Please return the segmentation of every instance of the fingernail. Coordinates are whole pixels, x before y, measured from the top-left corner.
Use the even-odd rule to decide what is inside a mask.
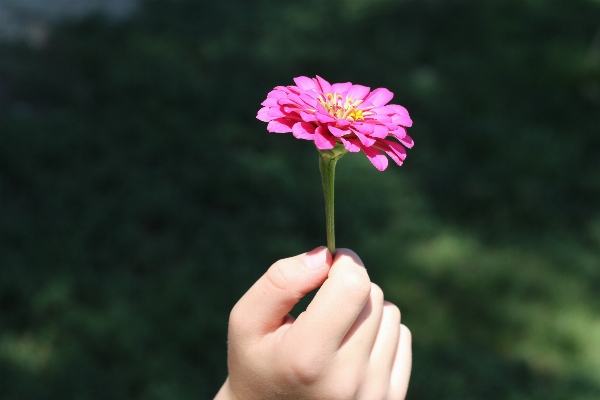
[[[319,247],[309,252],[304,255],[304,262],[307,267],[312,270],[316,270],[322,267],[326,262],[327,251],[325,247]]]

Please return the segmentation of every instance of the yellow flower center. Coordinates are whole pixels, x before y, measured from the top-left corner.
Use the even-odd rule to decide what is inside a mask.
[[[319,103],[327,110],[329,114],[336,118],[343,119],[353,122],[363,120],[364,122],[364,117],[371,114],[370,112],[362,113],[366,110],[357,110],[356,107],[361,104],[364,100],[355,100],[350,97],[346,98],[345,102],[342,102],[343,97],[341,94],[333,93],[328,93],[324,96],[320,95],[318,99]]]

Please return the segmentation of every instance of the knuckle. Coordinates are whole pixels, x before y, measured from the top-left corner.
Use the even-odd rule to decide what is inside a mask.
[[[293,382],[298,383],[304,386],[311,386],[313,385],[322,378],[324,370],[324,361],[321,357],[313,355],[309,351],[301,354],[296,354],[289,363],[288,374],[288,379]]]
[[[333,399],[340,400],[353,400],[357,398],[357,394],[358,390],[353,385],[349,385],[347,381],[344,383],[340,383],[337,388]]]
[[[243,314],[237,303],[232,309],[229,316],[229,330],[235,332],[244,331],[247,319]]]
[[[352,260],[352,262],[362,266],[363,264],[359,256],[353,251],[349,249],[345,248],[339,248],[336,253],[340,259],[344,258],[348,258]]]
[[[388,399],[387,395],[389,391],[389,381],[382,379],[378,379],[376,384],[374,385],[366,391],[364,399],[367,400],[377,400]]]
[[[403,340],[413,341],[412,340],[412,334],[410,330],[407,326],[402,324],[400,328],[401,330],[401,335],[404,339]]]
[[[344,286],[349,290],[361,297],[361,299],[366,299],[370,295],[371,289],[371,283],[369,279],[368,275],[364,269],[355,268],[348,271],[343,274],[342,278]]]
[[[334,379],[331,386],[332,388],[331,398],[338,400],[353,400],[357,398],[359,394],[359,385],[361,381],[361,376],[349,376],[346,374],[342,375],[338,375],[337,379]]]
[[[384,295],[383,291],[377,284],[373,283],[371,283],[371,297],[380,304],[383,302]]]
[[[289,268],[285,268],[285,264],[282,259],[272,265],[267,271],[265,275],[265,279],[270,291],[283,292],[294,295],[296,298],[300,295],[292,290],[294,286],[293,283],[294,281],[291,276]]]
[[[386,301],[384,304],[384,318],[389,319],[398,324],[400,323],[401,319],[401,313],[399,308],[394,304]]]

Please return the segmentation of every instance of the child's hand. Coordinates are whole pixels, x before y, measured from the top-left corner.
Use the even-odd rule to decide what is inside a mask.
[[[313,400],[339,399],[400,400],[405,398],[411,369],[411,336],[409,330],[400,323],[400,312],[396,306],[384,301],[381,289],[370,281],[367,273],[358,256],[350,250],[339,249],[332,264],[331,254],[322,246],[308,253],[276,262],[248,291],[238,302],[231,312],[229,325],[228,358],[229,376],[216,398],[226,400],[308,399]],[[295,319],[288,314],[296,303],[309,292],[322,285],[307,309]]]

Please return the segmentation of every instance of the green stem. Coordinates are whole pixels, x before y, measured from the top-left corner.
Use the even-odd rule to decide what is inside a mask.
[[[334,205],[334,192],[335,170],[337,162],[347,151],[339,142],[333,149],[319,151],[319,167],[321,174],[325,205],[326,226],[327,242],[327,246],[333,257],[335,254],[335,228]]]

